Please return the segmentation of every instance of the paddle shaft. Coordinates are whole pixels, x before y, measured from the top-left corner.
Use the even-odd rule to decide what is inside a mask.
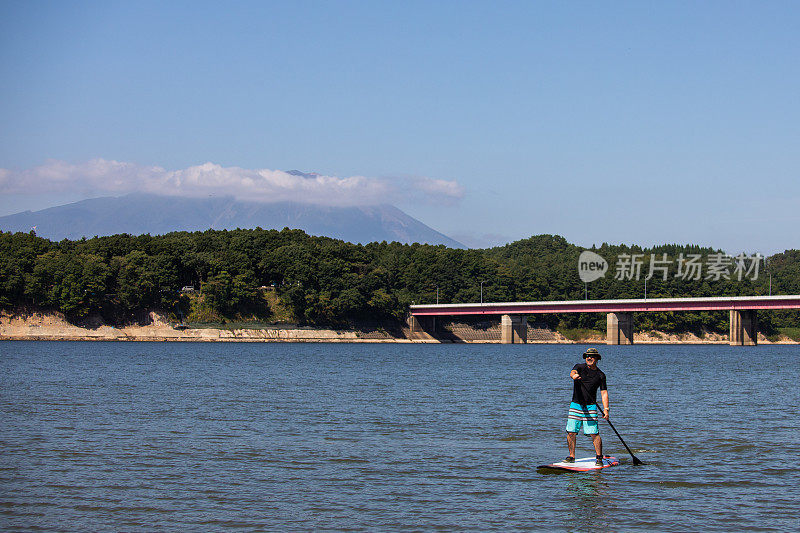
[[[644,463],[636,457],[628,446],[623,439],[612,423],[610,419],[605,419],[619,439],[630,455],[631,455],[634,465],[640,465]],[[585,392],[588,400],[589,394],[588,389],[581,379],[581,384]],[[598,409],[601,415],[605,417],[605,413],[599,405],[597,405],[597,409]]]

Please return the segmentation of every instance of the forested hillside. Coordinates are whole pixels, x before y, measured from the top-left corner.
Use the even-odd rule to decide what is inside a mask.
[[[383,242],[359,245],[322,237],[311,237],[300,230],[252,230],[180,232],[159,236],[119,235],[74,241],[52,242],[27,233],[0,233],[0,306],[8,310],[22,307],[59,310],[73,321],[97,313],[110,323],[123,323],[139,311],[156,309],[195,320],[252,317],[265,320],[275,319],[269,300],[290,312],[289,320],[302,324],[333,325],[360,319],[403,320],[409,303],[435,303],[438,288],[439,302],[479,302],[483,282],[483,301],[557,300],[583,299],[587,287],[579,278],[576,265],[582,249],[557,236],[541,235],[487,250],[465,250],[437,246]],[[800,294],[800,251],[794,250],[772,256],[753,281],[753,273],[743,278],[686,280],[670,271],[665,282],[658,274],[647,282],[647,298],[768,294],[771,273],[772,294]],[[657,257],[696,254],[706,259],[717,251],[695,246],[668,245],[646,248],[604,245],[593,250],[607,260],[610,266],[606,276],[587,285],[590,299],[641,298],[644,294],[644,279],[615,279],[614,266],[620,254],[643,254],[642,273],[646,273],[652,253]],[[637,315],[637,329],[658,329],[666,331],[727,331],[726,313],[697,313],[650,313]],[[591,314],[544,317],[553,326],[603,329],[605,316]],[[780,326],[798,326],[795,312],[759,313],[764,332]],[[195,286],[197,293],[181,293],[185,286]]]

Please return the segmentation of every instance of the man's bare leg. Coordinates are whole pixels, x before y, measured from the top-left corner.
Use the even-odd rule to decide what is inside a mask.
[[[575,452],[577,436],[577,433],[567,432],[567,440],[569,452],[569,456],[575,458]]]
[[[597,456],[603,456],[602,447],[602,440],[599,434],[594,434],[596,435],[592,435],[592,440],[596,453]]]

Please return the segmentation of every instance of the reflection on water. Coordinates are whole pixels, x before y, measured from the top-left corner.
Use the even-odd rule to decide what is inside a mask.
[[[607,424],[601,423],[605,452],[619,458],[622,465],[599,472],[541,475],[535,467],[565,457],[564,415],[573,387],[567,375],[583,351],[573,346],[521,345],[387,345],[55,343],[4,342],[0,352],[0,530],[49,531],[365,530],[436,529],[478,531],[539,530],[796,530],[800,480],[800,454],[796,446],[800,420],[774,408],[775,391],[784,391],[800,351],[797,347],[661,346],[604,347],[601,367],[607,375],[615,425],[645,466],[635,467]],[[591,442],[580,437],[578,448],[590,456]],[[781,394],[790,403],[798,399],[794,388]],[[747,405],[746,413],[731,412],[730,405]],[[787,461],[764,463],[780,454]]]
[[[569,476],[566,488],[565,497],[570,510],[570,523],[572,528],[576,530],[603,529],[608,529],[612,525],[608,519],[608,509],[612,500],[609,496],[608,486],[604,481],[604,476],[611,474],[603,472],[586,472],[579,476]]]

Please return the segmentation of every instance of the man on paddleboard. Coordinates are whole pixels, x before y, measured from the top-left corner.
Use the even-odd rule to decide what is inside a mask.
[[[584,434],[591,436],[596,453],[596,466],[603,466],[602,440],[599,434],[598,413],[596,398],[596,392],[600,388],[603,405],[603,418],[607,420],[609,416],[609,400],[606,385],[606,376],[597,366],[597,362],[602,358],[597,349],[589,348],[583,355],[585,363],[575,365],[569,374],[573,381],[573,395],[569,410],[566,429],[569,455],[563,462],[571,463],[575,461],[575,449],[578,432],[583,428]]]

